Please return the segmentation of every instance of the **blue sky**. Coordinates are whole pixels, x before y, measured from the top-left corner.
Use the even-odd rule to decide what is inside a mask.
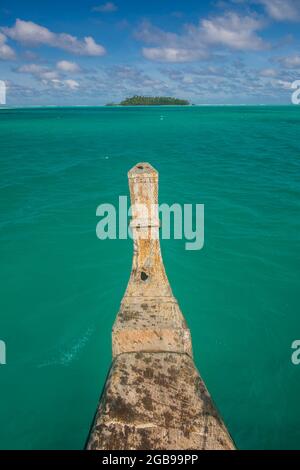
[[[220,104],[291,103],[291,83],[300,78],[300,0],[154,0],[147,2],[132,0],[117,0],[113,2],[84,0],[70,1],[2,0],[0,6],[0,80],[7,82],[7,105],[99,105],[135,94],[176,96],[186,98],[196,104]]]

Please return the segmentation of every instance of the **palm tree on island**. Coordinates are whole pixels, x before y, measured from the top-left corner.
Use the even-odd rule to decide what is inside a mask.
[[[177,105],[186,106],[190,104],[188,100],[175,98],[171,97],[167,97],[157,96],[158,97],[140,96],[136,95],[132,97],[127,98],[119,103],[118,105],[123,106],[137,106],[141,105],[143,106],[148,105],[152,106],[167,105]],[[114,103],[108,103],[107,106],[114,106]]]

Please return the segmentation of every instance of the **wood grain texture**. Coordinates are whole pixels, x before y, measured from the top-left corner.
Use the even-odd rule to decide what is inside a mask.
[[[199,450],[209,449],[231,450],[235,448],[231,439],[194,364],[190,332],[169,284],[162,259],[159,240],[158,195],[158,172],[148,163],[139,163],[128,173],[131,201],[133,205],[131,226],[133,235],[134,249],[131,276],[112,331],[113,363],[98,408],[88,441],[87,449],[120,450],[150,449]]]

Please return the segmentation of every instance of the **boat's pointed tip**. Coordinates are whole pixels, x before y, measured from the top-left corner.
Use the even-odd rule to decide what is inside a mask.
[[[139,162],[133,167],[129,170],[128,175],[129,178],[158,176],[158,173],[157,171],[150,163],[146,162]]]

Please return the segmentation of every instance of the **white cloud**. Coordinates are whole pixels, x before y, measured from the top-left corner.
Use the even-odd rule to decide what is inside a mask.
[[[193,61],[205,58],[207,57],[208,53],[201,44],[197,43],[187,34],[180,35],[178,34],[162,30],[152,25],[151,23],[144,21],[136,32],[136,37],[140,40],[147,44],[157,46],[155,47],[146,47],[142,48],[142,53],[145,58],[153,61],[162,62],[167,62],[180,63]]]
[[[211,52],[211,48],[226,48],[236,50],[260,50],[269,46],[258,36],[257,32],[264,26],[261,20],[253,16],[243,16],[233,12],[229,12],[224,15],[208,19],[201,19],[197,25],[185,25],[185,31],[181,34],[164,31],[152,25],[148,22],[143,22],[136,33],[136,37],[145,43],[156,47],[143,47],[142,52],[144,57],[151,60],[170,62],[188,62],[207,58]]]
[[[119,101],[125,97],[135,94],[141,94],[150,95],[157,94],[168,95],[170,91],[167,84],[160,76],[158,72],[146,74],[145,71],[134,66],[128,66],[120,65],[103,68],[100,75],[92,77],[85,77],[85,81],[84,92],[89,93],[92,97],[102,92],[105,100],[117,100]]]
[[[37,64],[31,63],[33,64],[26,64],[17,68],[15,71],[18,73],[24,73],[29,74],[43,84],[57,89],[63,88],[75,91],[79,88],[80,84],[76,80],[63,78],[57,70],[53,70],[48,67]]]
[[[161,72],[169,78],[170,89],[175,90],[176,95],[184,96],[196,103],[204,102],[205,103],[238,103],[242,102],[247,103],[259,103],[290,102],[290,88],[291,82],[286,74],[281,75],[279,70],[277,77],[261,77],[260,71],[253,68],[243,67],[235,61],[226,65],[220,62],[219,66],[210,67],[206,65],[196,65],[177,68],[170,67],[160,68]]]
[[[148,21],[143,21],[140,25],[138,29],[135,33],[136,38],[148,44],[152,44],[161,45],[163,44],[172,46],[178,45],[184,41],[184,38],[179,35],[175,33],[168,32],[154,26]]]
[[[62,82],[70,89],[73,90],[77,90],[79,87],[80,86],[78,82],[72,79],[67,79]]]
[[[65,72],[59,72],[56,68],[48,69],[48,73],[56,71],[57,77],[48,80],[44,78],[33,84],[33,90],[30,94],[30,101],[44,102],[53,98],[55,103],[74,103],[74,95],[78,104],[95,103],[95,97],[103,104],[110,101],[118,102],[125,97],[135,94],[176,96],[188,99],[195,103],[265,103],[290,102],[290,85],[294,79],[292,72],[287,72],[277,67],[278,75],[274,77],[267,77],[261,76],[261,69],[250,67],[237,60],[225,62],[221,60],[213,66],[207,64],[190,64],[175,67],[171,64],[152,69],[146,74],[144,69],[131,66],[100,66],[95,70],[82,74],[80,80],[68,81],[72,78],[66,76]],[[37,64],[26,64],[26,71],[35,72],[38,79],[39,72],[45,72],[45,66]]]
[[[63,72],[75,73],[80,71],[80,69],[79,65],[74,62],[71,62],[66,60],[62,60],[58,62],[57,61],[56,68],[59,70]]]
[[[14,50],[9,46],[6,44],[7,40],[6,36],[0,32],[0,59],[5,60],[11,60],[15,59],[16,55]]]
[[[270,68],[265,68],[267,69],[264,69],[260,71],[260,75],[263,77],[268,77],[266,78],[272,77],[276,77],[278,75],[278,71],[274,69]]]
[[[32,63],[33,64],[26,64],[19,67],[16,70],[17,73],[24,73],[32,75],[34,77],[39,80],[52,80],[58,78],[58,72],[47,67]]]
[[[156,47],[154,48],[143,48],[142,51],[144,57],[150,60],[161,62],[172,62],[176,63],[193,61],[205,58],[207,55],[204,51],[198,50],[180,48],[164,47]]]
[[[24,51],[22,55],[28,60],[36,60],[38,57],[38,55],[34,52],[30,50],[25,50],[27,51]]]
[[[62,90],[67,89],[73,91],[77,91],[80,85],[79,84],[77,81],[70,79],[64,80],[58,79],[54,79],[52,80],[42,82],[46,85],[50,85],[49,86],[55,89],[60,89]]]
[[[266,46],[262,39],[255,33],[264,26],[261,21],[251,16],[241,16],[235,13],[230,12],[222,16],[209,20],[206,19],[201,21],[200,31],[203,35],[205,42],[209,44],[218,44],[239,50],[259,50],[265,48]]]
[[[292,82],[284,80],[278,79],[273,81],[272,84],[275,88],[280,88],[286,90],[290,90],[292,87]]]
[[[15,25],[10,28],[2,28],[2,31],[10,38],[23,44],[32,46],[45,45],[65,50],[73,54],[91,56],[101,56],[106,53],[105,48],[101,45],[97,44],[91,36],[85,37],[81,40],[74,36],[64,33],[54,33],[42,26],[30,21],[24,21],[17,18]]]
[[[295,55],[293,56],[283,57],[278,59],[278,60],[284,67],[289,68],[296,68],[300,67],[300,55]]]
[[[269,16],[275,20],[280,21],[298,21],[300,18],[300,4],[299,0],[256,0],[256,3],[262,4],[265,8]]]
[[[84,37],[83,53],[80,54],[80,51],[79,54],[80,55],[99,56],[105,55],[106,51],[104,47],[96,43],[94,39],[91,37]]]
[[[45,68],[45,67],[35,64],[26,64],[17,68],[17,72],[24,73],[38,73],[46,69]]]
[[[118,9],[117,5],[112,2],[109,2],[93,7],[92,10],[93,11],[104,13],[114,12],[118,10]]]

